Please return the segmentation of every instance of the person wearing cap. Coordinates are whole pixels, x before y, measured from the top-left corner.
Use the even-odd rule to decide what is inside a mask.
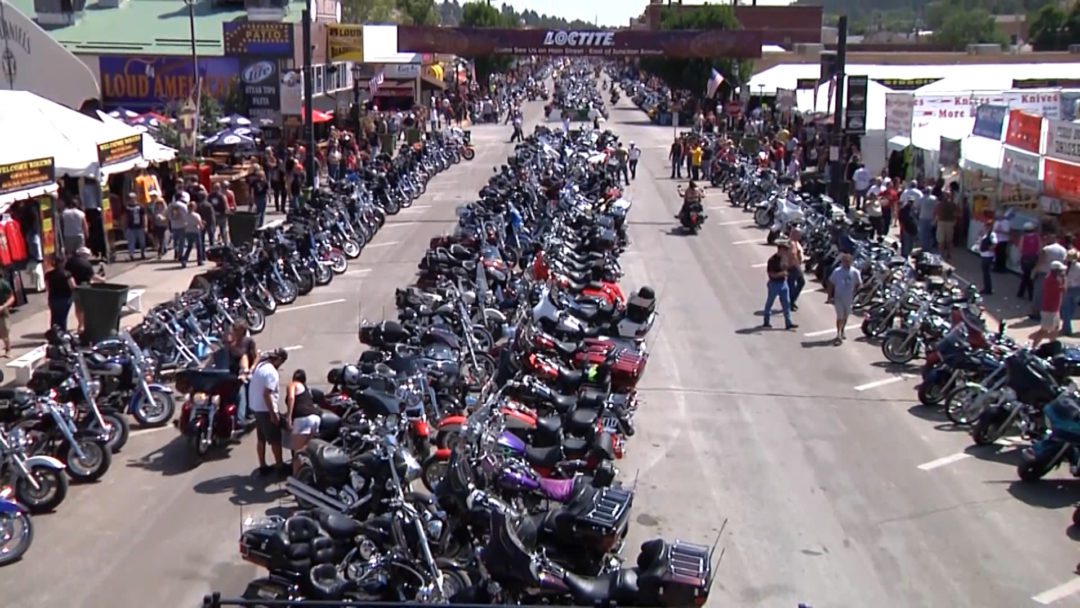
[[[1031,343],[1031,348],[1037,348],[1043,340],[1052,341],[1056,339],[1059,333],[1060,315],[1065,289],[1065,280],[1066,266],[1063,262],[1055,260],[1048,264],[1049,271],[1043,280],[1041,304],[1039,308],[1040,318],[1040,328],[1029,336]]]
[[[773,303],[779,298],[785,322],[785,329],[789,330],[799,327],[791,320],[790,292],[787,280],[788,276],[788,269],[785,262],[790,243],[784,239],[776,240],[777,252],[767,260],[766,268],[767,272],[767,297],[763,313],[763,328],[772,328],[770,321]]]
[[[1041,253],[1041,239],[1036,230],[1035,222],[1028,221],[1023,226],[1023,234],[1020,240],[1020,260],[1021,276],[1017,296],[1019,298],[1034,299],[1034,286],[1033,275]]]
[[[140,248],[141,260],[146,260],[146,236],[147,218],[146,207],[137,200],[135,193],[129,193],[124,209],[124,233],[130,260],[134,261],[136,247]],[[155,191],[152,196],[157,198],[161,196]]]
[[[248,389],[249,399],[248,407],[255,419],[257,441],[256,446],[259,466],[258,473],[264,475],[271,473],[272,469],[266,465],[266,447],[269,443],[275,462],[275,466],[280,473],[285,471],[282,453],[282,432],[283,421],[280,410],[280,378],[279,369],[289,358],[286,350],[279,348],[267,352],[252,370]]]
[[[1034,284],[1033,305],[1029,318],[1034,321],[1038,321],[1041,315],[1041,304],[1046,277],[1050,271],[1050,266],[1054,261],[1064,263],[1067,255],[1067,249],[1057,241],[1056,235],[1052,233],[1044,233],[1041,240],[1042,246],[1035,268],[1033,279]]]
[[[836,312],[836,327],[837,333],[833,344],[840,345],[846,338],[845,329],[853,308],[854,296],[863,283],[860,271],[852,266],[853,256],[849,253],[843,253],[841,257],[841,263],[830,275],[827,287],[833,305]]]
[[[637,147],[634,141],[629,142],[628,163],[630,178],[632,180],[636,179],[636,171],[641,155],[641,149]]]

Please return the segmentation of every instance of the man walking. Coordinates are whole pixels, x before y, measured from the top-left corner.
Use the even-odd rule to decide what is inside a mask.
[[[146,260],[146,232],[147,218],[146,207],[137,200],[135,193],[129,193],[124,212],[125,230],[125,238],[130,260],[134,261],[136,248],[140,251],[141,259]]]
[[[249,408],[255,418],[257,441],[256,445],[259,468],[259,474],[264,475],[273,472],[266,464],[266,445],[270,445],[277,471],[285,472],[282,451],[281,420],[279,412],[280,394],[280,378],[278,370],[286,362],[288,355],[284,349],[276,349],[267,353],[252,371],[249,386]]]
[[[1049,264],[1049,271],[1043,281],[1041,304],[1039,308],[1040,318],[1040,328],[1030,335],[1031,348],[1037,348],[1043,340],[1052,341],[1057,338],[1059,331],[1061,304],[1063,300],[1065,287],[1064,281],[1066,266],[1063,262],[1055,260]]]
[[[677,137],[673,142],[669,152],[669,160],[672,165],[670,179],[682,179],[683,146]]]
[[[837,333],[834,341],[834,345],[840,345],[846,338],[845,329],[853,307],[854,294],[862,285],[861,272],[852,266],[852,254],[845,253],[841,257],[841,263],[830,276],[828,288],[836,314],[836,327]]]
[[[785,262],[789,243],[782,239],[777,241],[777,252],[767,261],[767,298],[763,312],[763,328],[771,328],[770,317],[773,304],[777,298],[779,298],[785,322],[785,329],[789,330],[799,327],[791,320],[790,293],[787,280],[788,272]]]
[[[983,285],[983,289],[981,293],[984,295],[992,295],[993,290],[992,283],[992,273],[994,266],[997,248],[997,234],[994,227],[994,219],[992,216],[985,219],[984,224],[984,234],[980,240],[979,247]]]
[[[797,227],[792,229],[789,235],[789,246],[787,256],[788,283],[790,300],[791,311],[798,311],[797,301],[806,283],[803,271],[803,249],[801,243],[801,233]]]
[[[624,181],[626,185],[630,185],[630,180],[628,168],[629,154],[627,150],[620,141],[615,152],[615,157],[617,161],[616,172],[615,178],[617,183],[619,181]]]
[[[636,146],[635,142],[629,142],[629,171],[631,180],[636,179],[636,171],[641,154],[641,149]]]

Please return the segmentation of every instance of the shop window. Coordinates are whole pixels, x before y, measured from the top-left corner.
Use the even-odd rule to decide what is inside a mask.
[[[314,95],[320,94],[324,92],[324,65],[319,65],[315,67]]]

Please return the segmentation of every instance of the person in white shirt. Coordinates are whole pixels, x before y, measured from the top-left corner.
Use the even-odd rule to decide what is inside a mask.
[[[992,295],[992,271],[997,248],[998,238],[993,218],[991,217],[984,222],[984,233],[979,242],[979,253],[980,257],[983,283],[982,295]]]
[[[1046,276],[1050,271],[1050,267],[1055,261],[1064,264],[1067,256],[1067,249],[1058,242],[1055,234],[1043,234],[1043,241],[1044,245],[1034,271],[1034,282],[1033,307],[1028,319],[1039,321],[1041,317],[1043,290]]]
[[[993,225],[993,229],[996,243],[995,247],[994,266],[993,270],[997,273],[1005,273],[1008,254],[1009,239],[1011,231],[1011,221],[1006,217],[1004,213],[1000,213]]]
[[[919,189],[917,181],[912,180],[906,189],[904,189],[900,196],[900,200],[901,204],[913,203],[923,199],[923,192]]]
[[[248,409],[253,413],[256,425],[257,443],[257,457],[259,465],[259,474],[266,474],[272,471],[266,464],[266,444],[270,444],[277,471],[285,471],[282,453],[282,444],[280,406],[280,381],[279,368],[284,364],[288,357],[287,351],[279,348],[266,353],[252,371],[248,389],[249,393],[249,402]]]
[[[856,210],[861,210],[864,203],[871,184],[872,175],[866,168],[864,164],[860,163],[853,175],[852,179],[854,190],[854,202]]]
[[[1061,335],[1068,336],[1073,335],[1071,324],[1075,314],[1080,297],[1080,252],[1072,248],[1067,254],[1066,261],[1065,293],[1062,301],[1061,314],[1063,326]]]
[[[635,142],[629,142],[629,169],[631,180],[636,179],[636,170],[641,154],[641,149],[636,146]]]

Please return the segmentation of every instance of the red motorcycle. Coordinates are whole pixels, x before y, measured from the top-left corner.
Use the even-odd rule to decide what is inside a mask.
[[[177,374],[176,387],[178,392],[187,396],[175,425],[186,439],[197,459],[205,458],[211,449],[232,442],[246,429],[237,424],[237,398],[244,386],[240,379],[226,370],[209,369],[205,370],[186,370]]]

